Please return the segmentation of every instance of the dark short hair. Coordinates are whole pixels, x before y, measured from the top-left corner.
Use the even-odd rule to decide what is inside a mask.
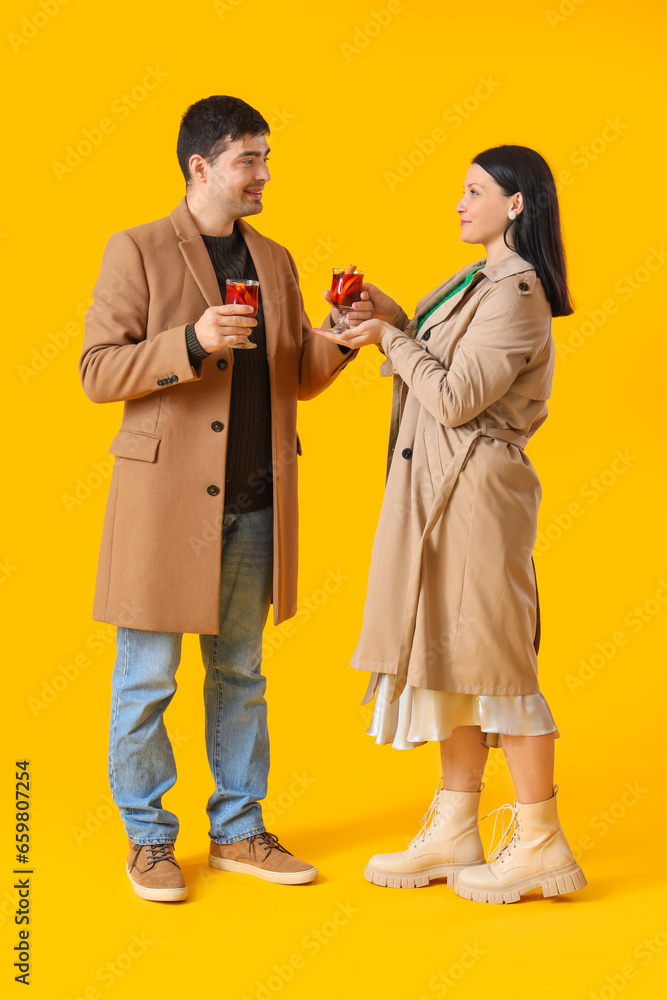
[[[214,95],[196,102],[190,106],[182,116],[177,143],[177,157],[187,185],[191,181],[189,162],[191,156],[198,154],[211,163],[226,150],[229,144],[242,138],[246,135],[265,135],[270,133],[269,125],[260,113],[243,101],[235,97],[220,95]]]
[[[482,167],[498,184],[507,197],[521,191],[524,208],[514,221],[508,221],[504,235],[505,244],[533,266],[541,282],[554,317],[570,315],[573,309],[567,283],[565,258],[562,240],[558,200],[554,178],[548,164],[540,154],[528,147],[517,145],[500,145],[478,154],[472,161]]]

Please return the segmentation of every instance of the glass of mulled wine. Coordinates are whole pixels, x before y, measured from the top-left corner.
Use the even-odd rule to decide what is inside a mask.
[[[252,306],[253,310],[252,314],[244,314],[250,317],[256,317],[258,308],[259,281],[247,279],[226,279],[226,293],[225,304],[242,304]],[[257,344],[249,341],[229,346],[233,349],[252,349],[257,347]]]
[[[347,315],[354,303],[360,301],[363,288],[364,276],[364,270],[357,270],[349,272],[341,268],[333,268],[331,291],[332,302],[343,316],[331,330],[335,333],[340,333],[350,329],[347,319]]]

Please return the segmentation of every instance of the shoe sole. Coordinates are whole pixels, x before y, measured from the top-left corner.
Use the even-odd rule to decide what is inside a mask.
[[[416,871],[410,874],[403,872],[374,870],[369,864],[364,871],[364,877],[374,885],[391,888],[415,888],[427,886],[432,879],[444,879],[447,886],[454,886],[456,875],[465,868],[480,865],[485,863],[483,859],[476,862],[468,862],[464,864],[455,864],[432,866]]]
[[[209,866],[217,870],[247,874],[275,884],[304,884],[315,880],[319,874],[318,869],[314,867],[298,872],[281,872],[262,870],[252,865],[221,858],[209,854]]]
[[[512,888],[498,891],[473,889],[460,885],[460,880],[456,880],[454,888],[457,895],[467,900],[497,904],[518,902],[524,893],[540,888],[544,898],[572,892],[585,888],[588,883],[579,865],[575,862],[558,869],[553,869],[541,876],[533,876],[520,880],[513,884]]]
[[[187,886],[167,888],[152,888],[141,885],[134,881],[130,873],[129,868],[126,867],[126,873],[136,895],[145,900],[161,902],[173,902],[186,900],[188,892]]]

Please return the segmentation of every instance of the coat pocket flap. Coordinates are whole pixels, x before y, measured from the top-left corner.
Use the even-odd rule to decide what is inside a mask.
[[[157,436],[138,431],[120,430],[113,440],[109,449],[109,453],[118,457],[150,462],[155,462],[158,448],[161,438]]]

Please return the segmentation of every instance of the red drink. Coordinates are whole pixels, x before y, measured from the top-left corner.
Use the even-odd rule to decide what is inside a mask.
[[[252,314],[245,314],[253,317],[257,315],[258,303],[259,281],[255,280],[238,280],[226,279],[226,295],[225,304],[242,304],[252,306],[253,310]]]
[[[331,289],[332,302],[341,312],[346,313],[355,302],[361,301],[361,294],[363,289],[364,271],[356,271],[348,274],[344,269],[334,268]]]
[[[250,314],[243,314],[249,317],[255,317],[258,309],[259,280],[246,279],[226,279],[226,293],[225,304],[237,304],[250,305],[254,311]],[[250,349],[258,347],[256,343],[247,340],[243,343],[229,345],[234,349]],[[253,331],[249,328],[248,335]]]

